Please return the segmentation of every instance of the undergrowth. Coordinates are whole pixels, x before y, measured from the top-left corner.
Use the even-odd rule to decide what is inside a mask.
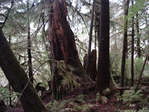
[[[12,104],[16,102],[17,98],[17,97],[19,94],[15,92],[10,92],[8,88],[6,88],[0,87],[0,100],[2,100],[6,103],[4,104],[9,104],[10,97],[11,99]]]

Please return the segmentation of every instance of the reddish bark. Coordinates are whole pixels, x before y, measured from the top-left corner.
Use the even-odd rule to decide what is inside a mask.
[[[54,0],[53,7],[53,13],[50,21],[51,23],[50,29],[50,33],[49,37],[52,44],[51,48],[53,56],[54,59],[59,60],[64,60],[65,64],[69,64],[75,66],[77,66],[81,64],[79,58],[75,42],[74,35],[72,31],[66,18],[67,16],[67,10],[65,0]]]
[[[83,68],[79,59],[78,52],[76,47],[75,38],[73,33],[67,20],[67,10],[65,0],[54,0],[52,3],[52,0],[51,0],[52,4],[52,5],[50,8],[49,22],[50,24],[50,32],[49,36],[50,42],[51,58],[58,61],[63,60],[68,70],[69,70],[74,74],[80,76],[84,78],[84,72]],[[59,90],[59,88],[63,79],[63,77],[59,74],[58,69],[60,69],[56,66],[56,63],[52,62],[51,67],[53,69],[51,69],[53,77],[52,83],[51,86],[53,94],[53,96],[57,99],[61,99],[64,92],[63,90]]]

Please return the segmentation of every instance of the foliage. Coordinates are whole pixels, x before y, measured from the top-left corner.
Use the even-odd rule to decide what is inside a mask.
[[[59,102],[55,100],[51,101],[51,102],[47,104],[47,108],[51,110],[49,111],[55,112],[59,111],[66,106],[66,104],[70,102],[72,100],[64,100],[61,102]]]
[[[15,4],[11,12],[9,17],[3,30],[7,36],[11,36],[12,38],[11,46],[21,65],[23,62],[24,69],[27,73],[27,58],[26,53],[27,45],[26,41],[27,35],[26,37],[27,31],[26,25],[27,21],[26,16],[29,13],[31,21],[31,30],[32,36],[31,34],[33,44],[32,48],[33,60],[33,70],[35,74],[34,77],[37,82],[43,82],[42,85],[47,87],[46,81],[49,79],[50,69],[48,63],[45,63],[45,60],[48,60],[47,51],[45,51],[44,46],[42,40],[41,30],[37,31],[38,32],[34,31],[37,26],[42,24],[41,17],[41,13],[43,13],[43,6],[42,0],[30,1],[30,6],[33,5],[33,8],[30,9],[30,12],[27,12],[26,7],[27,9],[26,1],[19,2],[15,2]],[[70,10],[68,10],[69,16],[68,18],[71,26],[75,34],[76,39],[78,46],[78,51],[80,51],[79,55],[83,57],[87,50],[86,42],[88,35],[87,30],[89,29],[88,24],[90,20],[90,2],[89,6],[82,2],[88,2],[88,0],[67,0],[68,6]],[[122,45],[122,15],[121,1],[115,2],[111,1],[111,6],[114,6],[110,8],[111,14],[111,26],[115,30],[110,32],[111,37],[114,35],[114,39],[118,42],[116,48],[111,50],[110,59],[111,63],[112,81],[114,76],[120,76],[121,72],[121,55],[120,53]],[[139,16],[138,19],[141,27],[140,34],[141,43],[141,47],[143,50],[142,54],[146,54],[149,52],[148,37],[149,32],[148,27],[142,29],[145,25],[146,18],[149,13],[144,13],[146,9],[148,0],[136,0],[133,7],[130,7],[129,12],[128,18],[134,17],[138,11]],[[81,111],[82,109],[87,110],[90,106],[84,103],[85,98],[83,94],[76,97],[77,101],[84,104],[78,104],[73,100],[75,99],[65,100],[60,102],[53,100],[55,101],[50,102],[50,108],[53,109],[52,112],[57,112],[58,110],[71,112],[72,111]],[[79,87],[78,78],[73,75],[72,71],[66,71],[63,64],[58,63],[60,68],[60,72],[63,78],[61,85],[62,88],[68,87],[69,89],[73,89],[73,86]],[[134,63],[134,69],[135,79],[137,79],[141,71],[144,60],[143,58],[136,58],[135,56]],[[127,102],[131,102],[130,100],[141,98],[141,92],[135,93],[126,91],[123,96]],[[10,94],[9,90],[6,88],[0,88],[0,99],[4,99],[5,102],[8,102]],[[128,59],[126,66],[126,73],[128,78],[130,78],[130,59]],[[149,72],[149,64],[147,64],[143,73],[144,76],[148,76]],[[107,98],[98,94],[96,96],[98,101],[102,99],[106,99]],[[17,93],[13,92],[11,96],[14,101],[16,101]],[[45,23],[48,19],[48,11],[46,12],[45,17]],[[0,72],[0,78],[4,80],[3,76]],[[111,44],[113,42],[113,38],[111,38]],[[47,6],[44,10],[48,10]],[[47,44],[49,44],[48,41],[47,39]],[[84,23],[87,24],[88,25],[84,25]],[[80,39],[77,39],[79,37],[80,35]],[[128,53],[128,57],[130,56]]]
[[[15,92],[10,92],[8,88],[6,88],[0,87],[0,99],[3,100],[7,105],[9,101],[9,97],[10,99],[11,97],[12,103],[16,103],[15,102],[17,99],[17,97],[19,94]]]
[[[136,58],[134,62],[134,68],[135,78],[139,78],[138,77],[141,71],[144,61],[142,58]]]
[[[121,62],[120,63],[121,59],[120,55],[114,52],[111,52],[111,56],[110,59],[111,65],[112,75],[114,75],[119,76],[120,74],[120,66],[119,66]]]
[[[79,112],[77,111],[82,112],[86,112],[93,106],[90,104],[86,104],[84,97],[86,96],[83,95],[79,95],[74,98],[66,99],[67,100],[58,101],[54,100],[47,104],[47,107],[50,111],[55,112]]]
[[[62,78],[60,85],[57,85],[61,88],[62,86],[62,88],[69,89],[69,91],[71,91],[76,87],[80,86],[80,85],[78,81],[79,79],[80,78],[73,74],[73,72],[71,70],[71,68],[67,68],[63,60],[59,61],[55,61],[57,60],[53,61],[53,63],[55,63],[57,71],[57,75],[58,73]]]
[[[135,103],[145,103],[145,100],[143,98],[143,93],[142,95],[141,90],[136,91],[136,92],[133,90],[125,90],[122,96],[122,99],[127,105]]]
[[[136,3],[132,6],[129,8],[129,11],[128,18],[133,18],[131,17],[135,16],[138,11],[143,9],[145,6],[146,5],[144,5],[147,0],[136,0]]]
[[[138,112],[148,112],[149,110],[148,108],[144,108],[137,111]],[[120,111],[123,112],[135,112],[137,110],[132,109],[134,110],[130,109],[128,110]]]
[[[115,76],[120,76],[120,72],[121,74],[120,70],[121,66],[119,66],[121,62],[120,61],[120,56],[116,56],[116,55],[112,53],[111,56],[111,67],[113,80]],[[137,80],[142,68],[144,61],[144,59],[142,58],[137,58],[137,56],[134,60],[134,79]],[[131,78],[131,74],[130,70],[131,66],[131,61],[132,60],[128,59],[126,61],[126,68],[125,72],[126,74],[126,78],[129,80]],[[149,77],[148,75],[149,69],[148,70],[149,67],[148,62],[145,67],[145,69],[143,73],[144,75],[142,76]],[[116,80],[115,82],[117,82]]]

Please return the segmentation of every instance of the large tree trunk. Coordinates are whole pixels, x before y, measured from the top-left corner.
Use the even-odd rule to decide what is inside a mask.
[[[80,68],[79,70],[83,72],[83,68],[79,59],[78,52],[76,47],[74,35],[72,31],[66,18],[67,16],[67,11],[66,7],[65,0],[54,0],[52,13],[49,21],[50,21],[51,24],[50,29],[50,34],[49,36],[51,44],[51,49],[53,56],[54,59],[59,60],[64,60],[64,61],[66,65],[70,65],[75,68],[75,67],[78,68],[78,67]],[[79,74],[77,75],[81,75],[83,74]]]
[[[98,55],[99,53],[98,63],[98,67],[97,84],[97,88],[99,92],[103,92],[102,91],[110,86],[110,68],[109,51],[109,0],[101,0],[101,9],[100,26],[100,31],[98,39],[99,43],[98,42],[99,46],[99,48]]]
[[[123,37],[124,35],[123,44],[122,57],[121,72],[121,87],[124,87],[124,83],[125,69],[126,58],[127,52],[127,29],[128,31],[127,27],[128,21],[127,16],[128,14],[129,0],[124,0],[124,32]],[[122,95],[122,90],[121,93]]]
[[[2,30],[0,30],[0,66],[5,74],[5,75],[15,91],[21,94],[21,98],[20,99],[25,112],[45,112],[46,110],[46,109],[42,103],[35,90],[30,82],[28,82],[28,79],[26,74],[22,68],[21,68],[9,46],[7,41],[3,34]]]
[[[85,75],[83,74],[85,73],[82,65],[81,64],[76,46],[75,39],[74,35],[70,27],[66,17],[67,17],[67,10],[65,0],[50,0],[50,6],[49,25],[49,35],[50,45],[51,55],[51,59],[56,60],[59,64],[60,60],[64,60],[65,65],[67,69],[65,72],[67,72],[67,70],[69,70],[75,75],[80,76],[84,78]],[[59,96],[64,93],[60,92],[59,91],[58,87],[60,87],[63,79],[63,76],[60,75],[58,71],[60,71],[58,67],[57,69],[57,63],[55,63],[53,62],[55,61],[51,62],[51,71],[53,78],[52,84],[52,88],[53,96],[56,98],[60,98]],[[68,90],[67,92],[69,92]]]

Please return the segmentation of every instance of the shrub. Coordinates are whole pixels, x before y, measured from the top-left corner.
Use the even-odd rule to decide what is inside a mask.
[[[15,103],[17,99],[17,97],[19,94],[15,92],[11,92],[11,94],[8,88],[6,88],[0,87],[0,100],[2,100],[6,103],[4,104],[9,104],[8,101],[9,103],[9,98],[11,98],[13,104],[14,103]]]

